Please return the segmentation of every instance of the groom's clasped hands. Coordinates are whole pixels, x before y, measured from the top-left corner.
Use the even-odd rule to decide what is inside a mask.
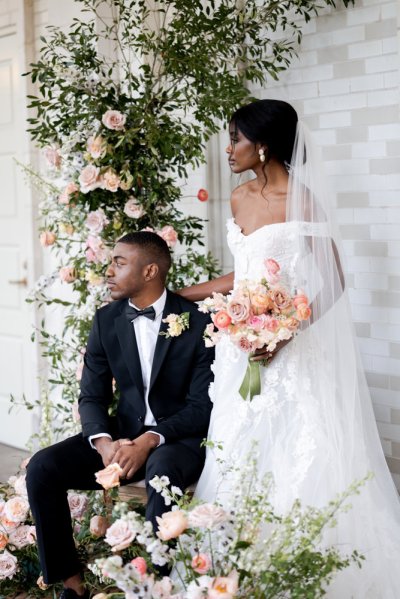
[[[101,437],[94,440],[94,444],[103,461],[105,468],[112,463],[118,463],[122,470],[120,478],[125,479],[130,479],[145,463],[151,450],[158,446],[158,437],[152,434],[145,433],[133,440],[127,439],[119,439],[114,441],[108,437]]]

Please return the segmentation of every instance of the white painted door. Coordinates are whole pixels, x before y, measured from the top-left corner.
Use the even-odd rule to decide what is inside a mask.
[[[30,400],[37,397],[37,392],[35,348],[30,339],[32,328],[32,308],[24,301],[30,284],[28,273],[32,273],[33,256],[31,239],[33,228],[30,191],[19,168],[13,160],[14,156],[23,161],[27,159],[24,150],[27,144],[24,103],[25,99],[25,86],[20,74],[23,70],[19,63],[19,51],[16,32],[0,38],[0,443],[6,443],[16,447],[24,447],[33,430],[33,413],[23,408],[14,409],[9,413],[11,394],[19,400],[23,394]]]

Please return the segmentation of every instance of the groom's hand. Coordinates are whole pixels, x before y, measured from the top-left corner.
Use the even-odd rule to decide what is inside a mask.
[[[93,440],[93,443],[97,451],[101,456],[104,466],[106,467],[115,461],[114,457],[120,445],[120,441],[114,441],[110,438],[105,436],[106,437],[100,437]]]
[[[130,479],[143,465],[146,461],[151,450],[158,446],[159,442],[159,436],[149,433],[145,433],[129,443],[131,444],[122,443],[114,456],[114,462],[118,462],[123,471],[120,478]]]

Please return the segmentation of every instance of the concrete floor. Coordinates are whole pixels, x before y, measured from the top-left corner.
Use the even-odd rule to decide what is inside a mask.
[[[15,475],[19,469],[21,461],[29,455],[29,453],[25,451],[18,449],[2,444],[0,444],[0,482],[6,482],[10,476]]]

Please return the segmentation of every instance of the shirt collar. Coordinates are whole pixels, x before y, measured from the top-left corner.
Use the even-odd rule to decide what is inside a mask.
[[[157,319],[162,313],[164,309],[166,301],[167,293],[166,289],[165,288],[162,294],[154,303],[149,306],[145,306],[148,307],[153,306],[153,307],[155,311],[155,318]],[[133,304],[129,299],[128,301],[130,306],[135,308],[139,310],[139,308]]]

